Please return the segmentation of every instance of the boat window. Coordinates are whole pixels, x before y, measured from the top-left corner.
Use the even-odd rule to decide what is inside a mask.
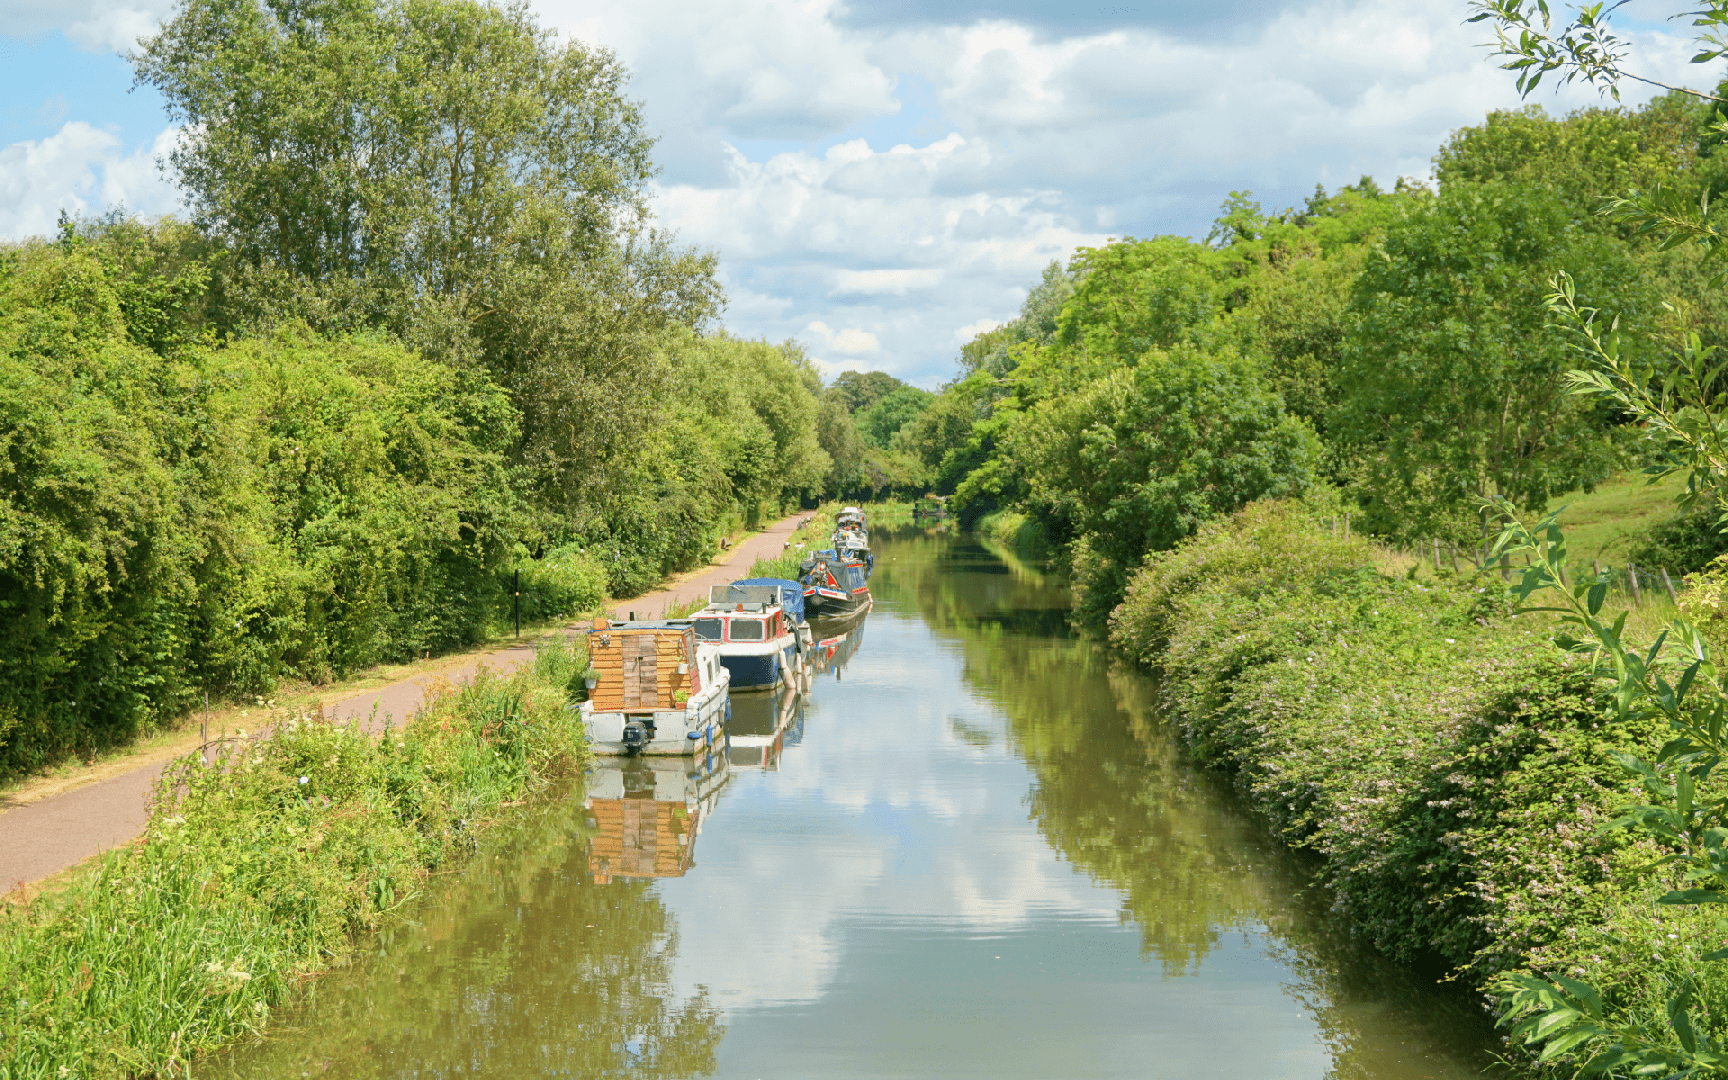
[[[731,619],[730,624],[730,639],[734,641],[759,641],[764,639],[764,626],[763,621],[750,619]]]
[[[697,640],[715,642],[720,641],[722,637],[722,620],[710,618],[708,619],[695,619],[694,624],[694,632]]]

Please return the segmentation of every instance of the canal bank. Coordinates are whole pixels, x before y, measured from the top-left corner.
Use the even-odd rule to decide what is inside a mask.
[[[1588,981],[1603,992],[1610,1020],[1663,1015],[1678,986],[1697,988],[1702,1023],[1724,1014],[1728,988],[1698,954],[1721,938],[1713,914],[1655,903],[1675,883],[1648,871],[1666,852],[1609,825],[1643,794],[1613,755],[1651,756],[1672,735],[1658,719],[1611,722],[1606,705],[1613,684],[1592,674],[1588,657],[1562,653],[1550,640],[1557,627],[1536,613],[1518,616],[1499,576],[1437,574],[1361,541],[1335,535],[1297,504],[1260,504],[1206,528],[1178,550],[1151,556],[1110,621],[1112,646],[1160,679],[1152,710],[1171,721],[1190,757],[1227,775],[1284,843],[1314,853],[1340,921],[1393,959],[1438,955],[1468,983],[1483,989],[1502,971],[1525,969]]]
[[[1152,719],[1154,686],[1066,628],[1066,592],[963,537],[877,526],[876,609],[834,649],[771,768],[736,768],[706,800],[686,858],[637,877],[597,871],[598,852],[613,850],[610,819],[591,813],[582,792],[523,811],[519,831],[491,848],[353,966],[311,986],[271,1039],[211,1063],[212,1073],[237,1077],[464,1075],[500,1076],[933,1077],[1476,1077],[1495,1046],[1474,1000],[1359,946],[1329,913],[1308,861],[1285,850],[1221,777],[1190,764],[1171,728]],[[628,784],[648,804],[661,794]]]

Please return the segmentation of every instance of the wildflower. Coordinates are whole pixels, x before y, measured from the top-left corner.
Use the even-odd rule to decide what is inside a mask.
[[[309,782],[309,777],[304,775],[303,775],[298,778],[298,783],[303,786]]]

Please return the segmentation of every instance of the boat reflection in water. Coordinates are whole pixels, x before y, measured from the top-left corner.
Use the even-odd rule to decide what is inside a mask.
[[[729,761],[722,750],[713,748],[695,758],[641,757],[601,759],[587,779],[585,805],[592,835],[587,863],[595,884],[605,884],[615,879],[631,880],[681,876],[694,865],[694,841],[729,775]]]
[[[777,770],[781,753],[788,746],[796,746],[802,739],[807,697],[800,691],[808,685],[808,671],[800,675],[800,686],[783,686],[772,692],[738,693],[732,695],[733,714],[728,729],[728,758],[732,767]]]
[[[838,679],[840,670],[858,650],[861,644],[866,615],[869,609],[868,604],[851,618],[823,620],[813,626],[817,640],[811,655],[811,671],[813,676],[833,673]]]

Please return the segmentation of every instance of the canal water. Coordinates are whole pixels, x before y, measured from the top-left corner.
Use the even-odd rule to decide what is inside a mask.
[[[483,850],[434,885],[406,922],[370,941],[358,963],[309,984],[302,1001],[275,1017],[271,1037],[213,1064],[218,1074],[248,1078],[519,1077],[922,1078],[1477,1078],[1492,1061],[1493,1035],[1466,994],[1358,948],[1330,915],[1306,861],[1280,849],[1217,777],[1191,767],[1153,710],[1149,684],[1064,628],[1067,597],[1059,585],[968,538],[904,527],[878,531],[874,611],[828,647],[807,696],[740,708],[730,755],[693,771],[684,763],[613,763],[492,831]]]

